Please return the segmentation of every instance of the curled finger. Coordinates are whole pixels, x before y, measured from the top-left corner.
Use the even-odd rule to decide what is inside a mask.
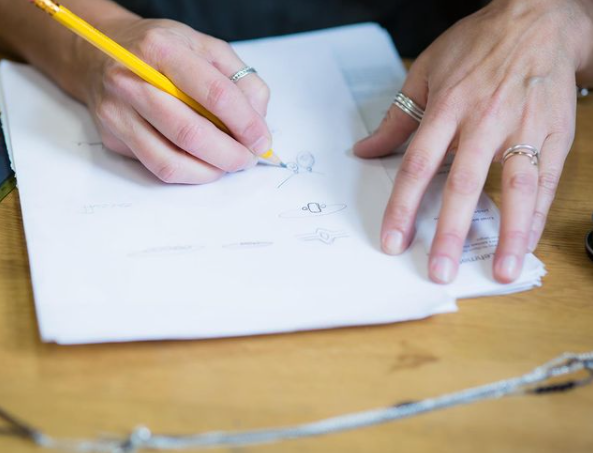
[[[116,80],[114,90],[123,100],[127,102],[160,133],[180,149],[226,172],[234,172],[254,166],[258,160],[251,151],[228,135],[221,131],[206,119],[200,116],[188,106],[158,89],[140,80],[135,75],[123,70]]]
[[[103,102],[98,111],[98,115],[102,123],[106,124],[114,135],[132,151],[134,155],[143,165],[163,182],[183,184],[203,184],[215,181],[223,175],[223,171],[192,156],[176,147],[157,131],[143,118],[134,110],[128,106],[122,107],[110,102]]]

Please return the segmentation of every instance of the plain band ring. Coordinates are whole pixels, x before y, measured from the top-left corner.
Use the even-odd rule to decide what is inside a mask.
[[[229,78],[233,83],[237,83],[239,80],[251,74],[255,74],[258,72],[252,67],[244,67],[246,68],[241,69],[231,76]]]
[[[399,108],[415,120],[420,123],[422,121],[424,114],[424,110],[420,107],[411,99],[402,93],[400,90],[395,97],[393,104]]]
[[[509,148],[503,153],[502,160],[502,164],[506,163],[507,160],[514,156],[519,155],[529,157],[531,162],[533,166],[538,166],[539,162],[539,150],[533,146],[528,144],[519,144],[513,146]]]

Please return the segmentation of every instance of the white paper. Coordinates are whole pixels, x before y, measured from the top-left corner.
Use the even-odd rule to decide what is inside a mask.
[[[409,320],[455,309],[454,300],[444,289],[419,274],[412,253],[396,259],[379,251],[380,221],[392,185],[379,161],[361,161],[352,155],[350,146],[367,132],[329,47],[291,42],[271,42],[237,46],[242,57],[256,68],[271,86],[273,94],[268,117],[275,139],[275,150],[299,172],[261,165],[250,171],[227,176],[214,184],[202,186],[163,185],[138,163],[103,149],[96,130],[85,107],[76,103],[31,67],[2,62],[1,77],[19,187],[39,324],[43,340],[67,343],[213,337],[268,333]]]

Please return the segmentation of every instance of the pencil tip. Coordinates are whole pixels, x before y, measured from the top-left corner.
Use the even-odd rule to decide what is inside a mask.
[[[285,164],[274,154],[267,158],[266,157],[266,162],[270,163],[270,164],[281,167],[285,167]]]

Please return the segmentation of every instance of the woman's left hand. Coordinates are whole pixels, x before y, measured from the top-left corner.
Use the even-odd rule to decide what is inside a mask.
[[[357,144],[355,151],[360,157],[377,157],[389,154],[404,142],[418,128],[405,154],[383,221],[382,242],[385,253],[396,254],[403,252],[412,241],[415,229],[415,219],[422,197],[448,151],[455,150],[456,154],[446,185],[440,217],[430,253],[429,272],[431,279],[439,283],[450,283],[456,276],[464,243],[469,230],[477,203],[492,162],[500,159],[503,151],[517,144],[528,144],[540,150],[539,167],[533,165],[529,156],[514,155],[504,165],[502,180],[502,214],[500,238],[494,261],[494,277],[502,283],[511,282],[520,275],[526,253],[535,249],[542,234],[563,166],[574,137],[576,102],[576,76],[578,72],[590,73],[593,48],[593,2],[586,0],[495,0],[489,6],[459,22],[432,44],[415,62],[402,89],[404,94],[427,109],[420,125],[396,106],[392,106],[381,126],[374,134]]]

